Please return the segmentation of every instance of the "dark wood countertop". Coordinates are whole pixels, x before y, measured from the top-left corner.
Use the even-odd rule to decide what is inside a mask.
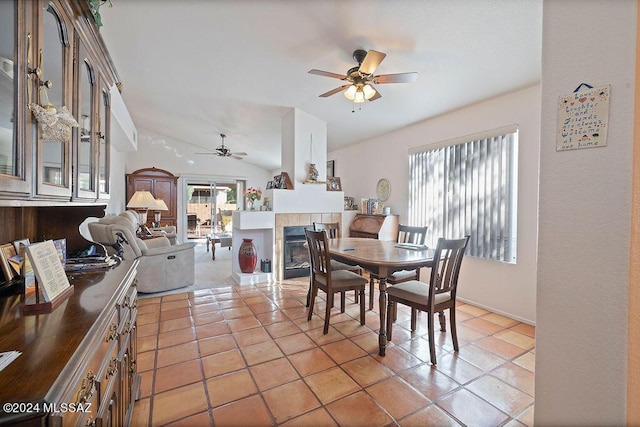
[[[74,293],[50,313],[26,315],[22,313],[23,298],[21,294],[8,295],[0,297],[0,352],[15,350],[23,353],[0,373],[0,403],[15,402],[34,402],[51,401],[61,392],[56,382],[59,376],[73,367],[77,355],[75,351],[82,347],[82,341],[89,334],[105,308],[112,308],[120,297],[119,288],[134,272],[137,261],[124,261],[116,267],[108,270],[95,270],[86,272],[69,274],[70,283],[74,286]]]

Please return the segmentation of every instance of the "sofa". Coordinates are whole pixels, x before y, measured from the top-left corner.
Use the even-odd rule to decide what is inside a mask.
[[[93,242],[105,244],[111,254],[116,254],[118,246],[121,246],[121,255],[124,260],[136,259],[140,260],[137,277],[138,283],[138,291],[144,293],[152,293],[175,289],[192,285],[195,280],[195,270],[194,253],[195,243],[191,242],[172,245],[166,235],[139,238],[136,234],[138,228],[137,215],[133,222],[130,214],[124,212],[118,215],[108,215],[88,224],[89,231]]]

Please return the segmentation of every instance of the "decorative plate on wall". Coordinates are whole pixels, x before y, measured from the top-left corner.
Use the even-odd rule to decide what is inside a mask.
[[[391,189],[389,180],[385,178],[383,178],[378,181],[376,188],[376,190],[377,198],[381,201],[385,201],[389,199]]]

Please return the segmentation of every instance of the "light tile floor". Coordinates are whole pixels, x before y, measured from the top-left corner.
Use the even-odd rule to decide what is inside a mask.
[[[132,425],[237,426],[425,426],[429,425],[510,426],[533,425],[535,334],[534,327],[468,304],[459,303],[457,309],[460,353],[453,353],[450,332],[436,331],[437,366],[430,365],[425,313],[419,313],[417,332],[410,333],[410,312],[401,306],[385,358],[378,355],[378,301],[374,311],[367,311],[365,327],[359,324],[359,307],[348,297],[346,313],[333,308],[329,333],[323,336],[324,294],[320,292],[312,321],[307,321],[305,304],[308,279],[300,278],[273,284],[222,287],[140,300],[138,323],[138,369],[142,377],[141,399],[135,403]]]

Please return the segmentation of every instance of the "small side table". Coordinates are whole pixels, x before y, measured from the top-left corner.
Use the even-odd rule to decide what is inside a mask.
[[[209,252],[209,246],[211,243],[212,260],[215,260],[215,244],[220,243],[222,248],[226,246],[231,250],[231,245],[232,237],[230,233],[211,233],[206,236],[206,244],[207,252]]]
[[[209,246],[211,243],[212,255],[212,260],[215,260],[215,245],[216,243],[220,243],[221,239],[214,234],[212,233],[206,236],[206,248],[208,253],[209,251]]]

